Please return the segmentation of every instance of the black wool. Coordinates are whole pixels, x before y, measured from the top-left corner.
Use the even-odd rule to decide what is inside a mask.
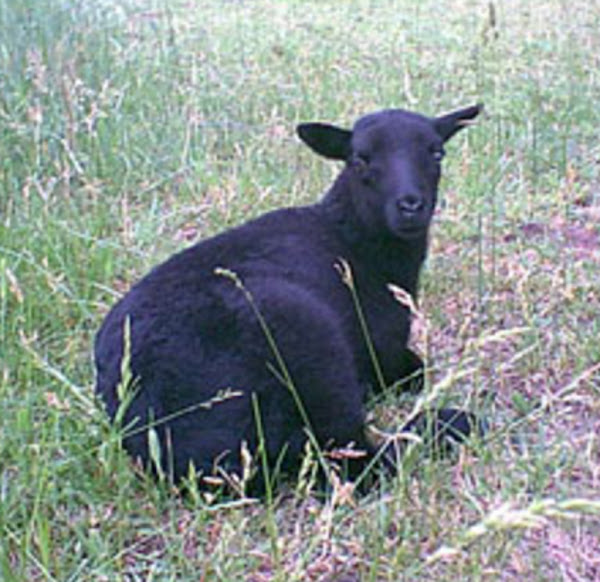
[[[396,285],[416,299],[420,269],[426,256],[429,228],[436,204],[444,142],[480,113],[479,105],[432,119],[402,110],[386,110],[361,118],[351,131],[320,123],[300,124],[298,136],[319,155],[344,162],[342,171],[322,200],[314,205],[276,210],[177,253],[136,283],[108,314],[95,341],[96,389],[113,420],[121,408],[125,449],[151,468],[148,437],[150,426],[158,437],[162,470],[177,481],[193,468],[202,476],[212,475],[219,468],[236,475],[242,472],[242,442],[254,454],[259,443],[256,417],[259,413],[269,465],[287,471],[297,467],[306,441],[306,423],[322,447],[339,447],[351,444],[366,451],[365,464],[377,453],[377,446],[365,436],[365,406],[366,394],[420,370],[422,363],[407,347],[410,330],[410,309],[395,300],[387,285]],[[350,275],[379,365],[375,367],[348,283],[342,279]],[[129,358],[129,386],[122,386],[123,355]],[[123,392],[131,395],[126,407],[120,405]],[[456,425],[459,432],[469,416],[462,415]]]

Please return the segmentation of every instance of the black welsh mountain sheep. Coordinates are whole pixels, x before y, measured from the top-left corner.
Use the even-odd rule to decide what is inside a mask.
[[[481,113],[478,105],[433,118],[399,109],[385,110],[360,118],[351,131],[322,123],[300,124],[297,135],[317,154],[346,164],[321,202],[304,207],[279,209],[202,242],[171,257],[139,281],[110,311],[97,335],[95,344],[96,388],[112,419],[124,427],[124,448],[147,467],[169,475],[175,482],[195,471],[200,479],[217,474],[241,475],[245,450],[284,472],[297,467],[307,440],[307,428],[322,448],[353,446],[365,452],[364,463],[371,461],[380,450],[366,430],[365,402],[368,392],[396,382],[423,367],[418,357],[407,349],[410,327],[410,309],[395,299],[388,285],[399,287],[415,299],[420,269],[426,256],[430,223],[435,209],[445,142]],[[472,415],[453,409],[433,411],[427,423],[417,417],[405,429],[422,430],[425,425],[442,436],[462,440],[474,429]],[[378,457],[390,460],[386,450]]]

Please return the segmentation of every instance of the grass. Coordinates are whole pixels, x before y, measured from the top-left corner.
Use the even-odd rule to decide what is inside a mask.
[[[600,229],[600,9],[594,2],[462,1],[457,2],[245,0],[214,1],[0,0],[0,479],[0,580],[330,580],[599,580],[600,378]],[[424,277],[415,344],[431,359],[431,393],[482,413],[491,423],[490,442],[464,450],[454,462],[436,462],[410,455],[400,475],[363,498],[352,500],[341,483],[327,502],[317,501],[308,487],[295,498],[276,496],[272,504],[208,502],[200,495],[183,500],[135,474],[94,399],[90,346],[103,315],[135,279],[175,250],[271,208],[316,200],[338,169],[311,156],[292,136],[296,122],[317,119],[347,124],[364,112],[397,105],[433,114],[477,101],[486,102],[486,118],[450,145],[430,259]],[[414,404],[408,397],[389,395],[372,407],[380,426],[396,427]]]

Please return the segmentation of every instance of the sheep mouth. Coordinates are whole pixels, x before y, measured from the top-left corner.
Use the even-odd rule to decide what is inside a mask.
[[[427,234],[431,221],[431,213],[426,209],[422,209],[420,212],[408,215],[393,211],[391,213],[388,210],[386,218],[388,230],[395,238],[410,240],[421,238]]]
[[[429,221],[421,220],[417,221],[400,221],[396,223],[392,229],[393,232],[396,237],[402,239],[409,240],[421,238],[427,234],[429,227]]]
[[[405,240],[410,240],[419,239],[426,236],[428,229],[428,225],[416,225],[414,226],[404,226],[396,229],[395,232],[396,237]]]

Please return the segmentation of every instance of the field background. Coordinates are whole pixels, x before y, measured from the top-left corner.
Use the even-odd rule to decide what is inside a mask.
[[[301,0],[123,0],[0,0],[0,581],[225,580],[229,581],[600,580],[600,4],[587,0],[425,1]],[[316,158],[294,138],[295,123],[314,119],[348,125],[360,114],[394,105],[432,114],[480,101],[487,107],[481,122],[449,143],[440,203],[420,304],[423,315],[415,330],[415,343],[432,366],[427,392],[434,400],[464,405],[489,419],[489,441],[465,448],[457,458],[434,463],[415,451],[398,478],[353,501],[342,485],[326,501],[317,501],[308,481],[277,496],[271,504],[168,495],[167,488],[137,477],[93,397],[92,340],[104,314],[137,277],[178,249],[274,207],[317,201],[339,168]],[[380,427],[398,427],[415,400],[392,394],[372,407]]]

